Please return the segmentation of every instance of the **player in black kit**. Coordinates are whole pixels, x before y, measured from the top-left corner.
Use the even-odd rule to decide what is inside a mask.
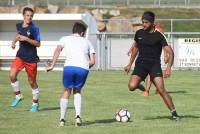
[[[124,67],[125,73],[129,73],[130,70],[133,62],[138,54],[138,56],[136,60],[134,69],[128,85],[130,91],[134,91],[137,88],[141,81],[145,80],[146,77],[149,73],[154,83],[165,103],[170,111],[172,115],[172,119],[177,121],[181,119],[180,118],[177,113],[175,109],[175,107],[171,98],[165,88],[163,80],[163,76],[160,62],[160,58],[162,50],[162,47],[169,55],[169,62],[167,66],[166,71],[164,72],[166,77],[169,77],[171,74],[171,69],[173,62],[174,58],[174,54],[172,49],[168,45],[165,36],[160,32],[156,30],[155,29],[154,21],[155,19],[155,14],[152,12],[148,11],[143,13],[142,20],[143,26],[144,28],[137,31],[134,39],[136,43],[135,44],[132,53],[130,60],[128,65]]]

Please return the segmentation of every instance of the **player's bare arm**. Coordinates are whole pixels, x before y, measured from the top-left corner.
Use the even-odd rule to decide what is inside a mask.
[[[134,42],[131,47],[131,49],[130,47],[127,53],[128,57],[129,56],[132,54],[132,50],[134,45]]]
[[[167,64],[168,64],[169,60],[169,54],[165,51],[167,50],[163,50],[164,54],[164,63]]]
[[[91,68],[95,63],[95,54],[93,53],[89,55],[90,60],[89,63],[89,68]]]
[[[20,42],[21,41],[25,41],[31,44],[36,47],[40,47],[40,42],[36,40],[31,39],[25,36],[18,34]]]
[[[59,56],[61,51],[62,51],[63,47],[64,46],[58,45],[54,52],[54,53],[51,65],[45,68],[46,73],[47,72],[53,70],[54,67]]]
[[[16,45],[16,42],[19,41],[19,34],[16,34],[15,38],[13,40],[11,45],[12,49],[15,49]]]
[[[135,59],[138,53],[138,47],[136,42],[135,42],[132,48],[132,51],[130,59],[128,65],[124,67],[124,71],[128,74]]]
[[[166,53],[167,53],[169,57],[167,58],[169,58],[168,61],[167,67],[165,71],[165,75],[166,77],[170,77],[171,73],[171,68],[173,64],[174,60],[174,53],[171,47],[170,46],[166,46],[163,48]]]
[[[136,42],[134,40],[133,42],[130,49],[128,50],[127,55],[130,56],[132,54],[133,48]]]

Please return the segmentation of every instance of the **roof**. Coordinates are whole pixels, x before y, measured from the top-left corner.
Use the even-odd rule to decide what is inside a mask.
[[[34,14],[34,16],[33,20],[81,20],[86,17],[93,17],[89,14]],[[0,14],[0,20],[22,20],[23,18],[22,14],[12,14],[8,13],[10,14]]]

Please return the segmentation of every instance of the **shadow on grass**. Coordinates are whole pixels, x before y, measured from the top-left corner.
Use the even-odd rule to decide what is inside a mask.
[[[179,94],[177,93],[183,94],[188,92],[180,90],[178,91],[168,91],[169,94],[177,94],[175,93]]]
[[[83,122],[83,126],[95,124],[107,124],[116,122],[116,120],[114,119],[104,119],[100,120],[89,121],[85,121]]]
[[[171,116],[159,116],[155,117],[147,117],[143,119],[146,120],[155,120],[166,119],[170,119],[171,120],[172,119]],[[200,117],[200,116],[190,115],[184,115],[179,117],[181,117],[181,119],[199,119]]]
[[[61,108],[59,107],[42,107],[44,108],[40,108],[39,111],[46,111],[57,110]],[[74,107],[69,107],[66,109],[74,109]]]

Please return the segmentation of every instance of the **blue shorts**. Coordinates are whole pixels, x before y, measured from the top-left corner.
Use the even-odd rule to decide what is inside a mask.
[[[81,89],[84,85],[87,78],[87,76],[89,72],[88,70],[78,67],[70,66],[65,66],[63,72],[63,85],[65,88],[72,89]]]

